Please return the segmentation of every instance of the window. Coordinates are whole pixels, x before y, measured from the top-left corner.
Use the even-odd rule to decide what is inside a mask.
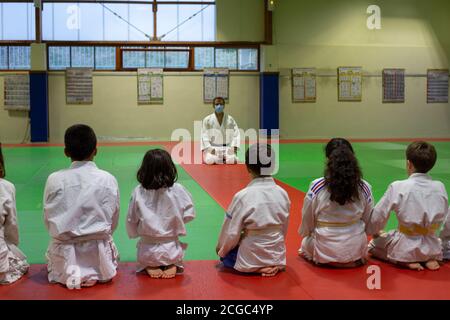
[[[225,48],[203,47],[197,47],[195,50],[195,70],[201,70],[205,68],[211,68],[215,67],[220,68],[227,68],[231,70],[250,71],[258,71],[259,52],[257,48]]]
[[[35,11],[32,3],[0,3],[0,40],[35,40]]]
[[[104,3],[100,1],[93,3],[73,3],[65,2],[45,3],[43,13],[43,39],[58,41],[148,41],[156,36],[163,41],[215,41],[215,1],[190,1],[178,0],[179,4],[171,1],[156,5],[156,16],[153,12],[153,3],[145,3],[114,3],[108,2]],[[155,17],[157,30],[153,30]]]
[[[157,36],[163,41],[215,41],[215,6],[210,4],[200,5],[185,4],[175,5],[158,5],[157,22]]]
[[[49,46],[48,50],[49,62],[49,70],[63,70],[72,67],[84,67],[93,68],[97,70],[114,70],[116,66],[116,48],[114,47],[76,46]]]
[[[165,48],[126,48],[122,50],[123,64],[123,69],[149,68],[178,69],[189,69],[189,62],[190,52],[189,48]]]
[[[211,47],[197,47],[199,48],[195,48],[195,69],[197,70],[201,70],[205,68],[213,68],[215,65],[215,48]]]
[[[31,60],[30,55],[30,46],[0,46],[0,69],[5,70],[26,70],[30,69]]]

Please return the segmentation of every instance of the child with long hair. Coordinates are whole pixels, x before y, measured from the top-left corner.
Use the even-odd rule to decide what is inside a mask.
[[[186,224],[195,218],[195,213],[192,196],[181,184],[177,183],[177,170],[169,153],[163,150],[157,149],[147,152],[137,173],[138,186],[134,189],[129,206],[127,220],[127,231],[130,238],[140,238],[137,247],[138,272],[145,270],[151,278],[172,278],[183,272],[183,261],[186,245],[179,241],[179,237],[186,236]]]
[[[299,253],[305,258],[319,265],[326,265],[336,267],[355,267],[365,263],[367,255],[367,236],[365,232],[366,224],[369,219],[373,205],[373,200],[370,185],[362,179],[362,174],[352,146],[346,139],[335,138],[328,143],[325,150],[326,154],[326,167],[324,177],[313,181],[305,198],[302,213],[302,222],[299,232],[303,239]]]

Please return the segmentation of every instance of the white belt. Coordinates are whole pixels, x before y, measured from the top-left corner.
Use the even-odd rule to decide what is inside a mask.
[[[177,236],[173,237],[157,237],[141,236],[140,241],[141,243],[153,245],[156,244],[163,244],[173,242],[175,242],[179,240]]]
[[[76,244],[89,241],[95,241],[112,240],[112,239],[111,235],[107,234],[100,234],[96,235],[89,235],[81,236],[69,239],[62,240],[62,239],[53,238],[53,242],[59,244]]]

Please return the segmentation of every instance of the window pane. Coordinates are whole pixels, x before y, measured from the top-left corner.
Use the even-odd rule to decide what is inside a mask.
[[[72,47],[71,50],[71,55],[72,67],[89,67],[93,68],[94,66],[94,47]]]
[[[26,46],[18,46],[12,47],[13,46],[9,47],[9,69],[30,69],[30,47]]]
[[[215,5],[190,5],[158,5],[158,18],[157,22],[158,37],[162,37],[163,41],[215,41]]]
[[[79,40],[79,31],[81,27],[81,10],[79,6],[75,3],[53,3],[53,30],[54,40]],[[44,4],[45,7],[49,4]]]
[[[126,68],[144,68],[146,65],[145,57],[146,53],[145,51],[123,51],[123,67]]]
[[[158,5],[157,22],[157,36],[161,38],[162,41],[178,41],[179,39],[178,35],[179,29],[171,30],[177,27],[178,23],[178,5]]]
[[[42,12],[42,30],[43,34],[42,35],[44,40],[54,40],[54,34],[53,32],[54,28],[54,24],[53,15],[54,17],[53,4],[51,3],[47,3],[45,4],[44,5],[44,9]]]
[[[0,20],[2,24],[3,29],[2,36],[1,40],[33,40],[35,37],[35,16],[34,11],[33,4],[23,3],[2,3],[1,6],[1,14]]]
[[[216,49],[216,67],[219,68],[237,69],[237,50],[235,49]]]
[[[168,68],[187,68],[189,63],[189,53],[187,52],[166,52],[165,55],[166,60],[165,63],[165,67]]]
[[[130,12],[129,16],[130,16],[129,22],[131,22],[134,27],[130,26],[130,33],[129,40],[134,41],[142,41],[149,40],[149,38],[153,37],[153,16],[152,5],[140,5],[130,4],[129,7]]]
[[[165,64],[164,52],[162,51],[154,51],[152,52],[146,52],[147,56],[147,67],[156,68],[164,68]]]
[[[115,47],[96,47],[95,50],[95,68],[99,70],[113,70],[115,69],[116,61],[116,51]]]
[[[108,4],[103,5],[105,6],[105,40],[128,40],[128,24],[124,21],[113,14],[115,13],[117,14],[126,20],[129,21],[128,12],[128,4]],[[110,12],[113,11],[114,13]]]
[[[214,66],[214,48],[212,47],[199,47],[195,48],[195,68],[196,70],[200,70],[206,68],[213,68]]]
[[[257,70],[258,68],[258,50],[256,49],[239,49],[239,70]]]
[[[70,47],[59,47],[51,46],[48,51],[49,53],[49,68],[55,70],[62,70],[67,68],[70,67]]]
[[[80,40],[94,41],[103,40],[104,38],[103,13],[104,9],[100,4],[85,4],[80,4],[80,17],[81,21],[80,26]]]
[[[8,69],[8,62],[7,60],[8,56],[8,52],[7,54],[8,47],[6,46],[1,46],[0,49],[0,69],[4,69],[4,70]]]

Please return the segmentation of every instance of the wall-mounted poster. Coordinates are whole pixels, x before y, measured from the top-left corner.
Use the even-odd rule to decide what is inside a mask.
[[[164,89],[163,84],[164,80],[163,69],[159,68],[148,68],[144,69],[138,69],[138,104],[162,104],[164,100]]]
[[[204,83],[203,94],[205,103],[211,103],[215,97],[221,97],[228,101],[229,97],[229,70],[220,68],[212,68],[208,69],[204,69]]]
[[[429,69],[427,75],[428,80],[427,83],[427,103],[449,103],[449,69]]]
[[[338,101],[362,101],[362,67],[339,67],[338,70]]]
[[[383,69],[383,103],[405,103],[405,69]]]
[[[292,70],[292,102],[316,102],[316,68],[297,68]]]
[[[67,68],[66,71],[66,104],[93,104],[93,70],[90,68]]]
[[[16,75],[11,75],[5,76],[4,85],[4,106],[5,110],[24,111],[30,111],[30,93],[29,74],[18,74]]]

